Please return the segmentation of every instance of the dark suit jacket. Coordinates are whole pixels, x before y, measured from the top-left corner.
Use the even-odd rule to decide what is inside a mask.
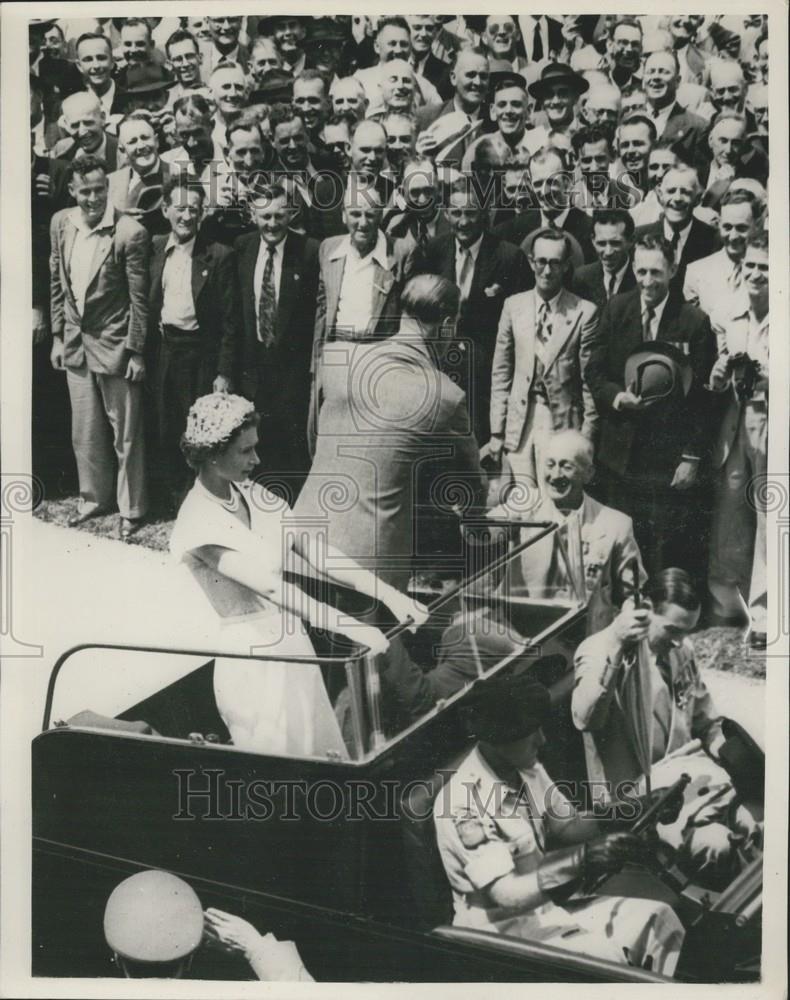
[[[67,165],[62,161],[35,155],[31,171],[31,219],[32,251],[33,305],[49,313],[50,283],[49,260],[50,254],[50,225],[53,214],[73,203],[68,191],[67,182]],[[40,195],[37,189],[36,178],[44,175],[48,177],[48,195]]]
[[[435,87],[444,102],[453,97],[454,89],[450,79],[451,67],[442,60],[438,58],[431,52],[427,57],[422,69],[422,75]]]
[[[669,485],[674,471],[684,454],[705,458],[711,445],[713,410],[710,394],[704,387],[716,357],[716,344],[707,316],[695,306],[684,302],[680,293],[671,290],[661,318],[657,339],[686,346],[693,373],[693,381],[688,396],[657,402],[641,413],[615,411],[613,405],[617,394],[625,390],[624,375],[626,358],[643,343],[641,301],[639,289],[612,297],[602,313],[598,333],[586,369],[586,376],[602,419],[598,458],[603,466],[619,475],[634,468],[635,460],[642,467],[648,464],[652,474]]]
[[[495,228],[494,233],[502,239],[520,246],[526,253],[525,241],[536,231],[541,228],[541,214],[539,209],[531,208],[521,214]],[[594,262],[597,258],[592,242],[592,219],[584,211],[571,206],[562,229],[575,239],[579,245],[585,264]]]
[[[721,248],[721,242],[717,232],[714,228],[693,217],[690,232],[679,261],[677,271],[672,283],[672,288],[676,290],[682,290],[687,265],[697,260],[708,256]],[[636,239],[646,235],[663,236],[663,218],[656,222],[643,226],[637,227],[635,234]]]
[[[198,233],[192,256],[192,292],[198,324],[210,368],[214,375],[220,374],[236,382],[240,342],[240,325],[234,255],[228,248],[216,243],[208,242],[203,234]],[[150,262],[149,335],[152,341],[158,342],[163,299],[162,277],[165,261],[165,249],[169,235],[153,236]]]
[[[692,165],[696,166],[705,158],[707,124],[703,118],[685,109],[676,102],[672,107],[662,139],[671,142],[682,159]]]
[[[606,306],[607,298],[604,282],[603,265],[599,261],[579,268],[574,271],[571,283],[571,290],[581,298],[594,303],[600,307]],[[622,294],[636,287],[636,282],[630,263],[625,271],[617,294]]]
[[[243,326],[242,377],[242,392],[251,399],[267,414],[277,415],[277,409],[298,411],[301,415],[298,421],[299,433],[304,437],[306,427],[318,278],[318,241],[290,232],[284,242],[282,271],[277,296],[274,342],[267,348],[258,340],[255,301],[254,273],[260,246],[260,238],[257,232],[239,238],[235,244]]]
[[[307,234],[319,240],[323,240],[332,236],[345,235],[347,230],[343,220],[343,199],[348,177],[341,177],[329,170],[315,175],[311,178],[308,187],[312,204],[307,210],[304,221]],[[389,203],[395,188],[395,182],[387,177],[378,176],[376,183],[384,208]]]
[[[113,136],[107,134],[106,155],[105,160],[108,174],[117,169],[118,156],[117,139]],[[78,148],[77,143],[70,139],[64,139],[62,147],[58,144],[53,150],[53,154],[59,159],[69,162],[73,160]]]
[[[532,284],[528,262],[520,249],[487,232],[483,236],[474,272],[469,297],[462,307],[457,328],[457,351],[448,354],[458,356],[457,365],[452,368],[445,361],[445,370],[458,376],[460,386],[466,391],[474,428],[482,445],[488,440],[492,366],[498,326],[505,299],[519,292],[528,290]],[[415,247],[405,263],[405,281],[417,274],[426,273],[440,275],[456,283],[456,249],[454,236],[447,234],[430,239],[423,250]]]

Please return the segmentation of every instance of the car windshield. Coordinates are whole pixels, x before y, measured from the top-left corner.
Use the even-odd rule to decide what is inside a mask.
[[[230,748],[260,754],[350,762],[368,760],[437,713],[482,676],[522,662],[540,670],[548,643],[582,610],[586,597],[578,522],[562,525],[526,521],[466,522],[464,531],[469,559],[464,578],[436,587],[418,579],[412,581],[412,595],[431,609],[426,622],[415,630],[403,624],[389,630],[390,649],[375,657],[353,644],[322,656],[320,636],[313,640],[318,655],[311,658],[230,654],[222,650],[194,651],[97,646],[82,647],[62,657],[52,674],[44,728],[64,726],[109,731],[121,737],[187,741],[210,748]]]

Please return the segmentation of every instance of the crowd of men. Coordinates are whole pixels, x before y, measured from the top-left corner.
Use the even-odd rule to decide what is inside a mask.
[[[147,517],[178,505],[190,478],[177,446],[192,402],[209,391],[235,391],[251,398],[261,415],[261,471],[290,476],[297,494],[318,449],[327,377],[323,351],[337,343],[385,339],[399,329],[403,288],[417,275],[438,275],[457,286],[460,302],[453,342],[438,364],[465,392],[475,443],[545,499],[544,454],[552,433],[578,430],[594,451],[586,488],[591,497],[629,515],[648,575],[679,566],[708,591],[711,621],[750,624],[753,643],[765,641],[765,522],[754,480],[765,472],[768,386],[768,19],[764,16],[463,16],[309,17],[278,15],[30,22],[31,183],[33,240],[34,464],[50,495],[69,487],[74,451],[80,499],[74,525],[118,507],[121,538],[130,538]]]

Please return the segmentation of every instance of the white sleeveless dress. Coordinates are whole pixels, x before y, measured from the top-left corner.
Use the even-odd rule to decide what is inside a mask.
[[[315,652],[302,620],[246,587],[221,574],[201,549],[209,545],[249,554],[277,572],[281,569],[288,541],[290,508],[282,499],[250,481],[233,485],[235,499],[245,500],[251,518],[249,529],[197,480],[181,507],[169,543],[175,561],[182,563],[207,599],[206,619],[196,623],[196,634],[207,649],[236,653],[314,657]],[[217,657],[214,668],[214,689],[218,710],[228,728],[234,745],[268,755],[349,757],[318,664],[246,660]]]

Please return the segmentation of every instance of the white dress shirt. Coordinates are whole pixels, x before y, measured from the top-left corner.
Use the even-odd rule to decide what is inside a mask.
[[[185,331],[198,331],[198,324],[192,290],[192,266],[195,238],[185,243],[179,243],[171,233],[165,248],[165,262],[162,275],[163,301],[161,316],[161,323]]]
[[[666,129],[674,102],[672,102],[658,112],[650,111],[649,114],[656,128],[657,138],[661,138]]]
[[[345,263],[335,324],[338,330],[346,329],[350,336],[365,334],[374,318],[372,305],[376,264],[387,271],[390,267],[385,236],[379,231],[374,249],[363,258],[353,246],[349,237],[343,240],[332,258],[345,257]]]
[[[110,84],[108,88],[103,95],[96,94],[106,118],[110,117],[116,90],[116,86],[115,81],[111,79]]]
[[[555,228],[563,230],[570,211],[570,207],[565,209],[555,216],[553,220],[549,220],[542,209],[541,212],[541,228]]]
[[[482,241],[482,234],[475,243],[468,247],[464,248],[455,240],[455,266],[456,284],[458,285],[462,301],[468,300],[473,280],[474,272]],[[467,254],[471,255],[471,265],[464,274],[464,265],[467,258]]]
[[[733,180],[735,175],[733,168],[728,166],[722,167],[718,166],[715,161],[711,163],[709,171],[708,179],[705,190],[709,190],[719,181],[724,181],[729,182]]]
[[[273,249],[261,237],[254,273],[254,289],[257,339],[262,340],[258,322],[262,282],[267,261],[270,255],[273,254],[273,283],[275,307],[278,302],[282,271],[285,240],[285,236]]]
[[[603,266],[603,275],[604,289],[608,297],[618,293],[621,287],[625,274],[630,262],[628,258],[614,275],[614,282],[610,290],[611,275]]]
[[[68,263],[69,278],[76,305],[81,316],[84,312],[85,301],[99,234],[114,227],[114,210],[109,200],[104,215],[97,226],[91,228],[84,219],[80,208],[72,209],[71,219],[77,231]]]

